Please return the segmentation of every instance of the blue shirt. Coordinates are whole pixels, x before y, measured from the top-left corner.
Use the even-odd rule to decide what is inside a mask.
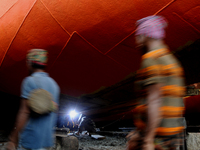
[[[30,149],[34,149],[50,147],[53,146],[54,142],[54,132],[53,128],[56,124],[56,114],[52,112],[51,113],[44,115],[43,115],[36,117],[30,117],[27,123],[20,136],[20,140],[21,144],[24,148]],[[47,91],[53,95],[54,100],[58,105],[59,100],[59,96],[60,92],[59,87],[55,81],[50,77],[49,77],[47,73],[43,72],[35,72],[30,76],[25,78],[22,83],[21,92],[21,97],[27,99],[30,93],[33,89],[41,88]]]

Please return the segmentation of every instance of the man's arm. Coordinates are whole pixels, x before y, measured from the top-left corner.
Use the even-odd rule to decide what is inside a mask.
[[[154,140],[154,138],[156,133],[156,129],[159,125],[161,118],[159,109],[161,105],[161,94],[160,87],[161,89],[161,84],[153,84],[146,87],[147,91],[147,111],[148,119],[147,126],[145,134],[144,141],[145,145],[144,146],[144,150],[154,150],[154,144],[153,146]]]
[[[26,124],[28,120],[30,112],[30,110],[28,104],[28,100],[24,99],[22,99],[21,102],[20,108],[16,119],[15,128],[11,133],[9,137],[9,141],[7,145],[7,150],[14,150],[18,143],[18,139],[19,133],[23,128]]]

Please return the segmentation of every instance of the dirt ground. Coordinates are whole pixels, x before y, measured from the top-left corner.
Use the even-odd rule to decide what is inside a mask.
[[[126,141],[125,137],[115,136],[104,136],[107,138],[99,140],[91,138],[90,136],[86,135],[83,136],[81,136],[77,137],[79,141],[79,150],[125,150],[126,145]],[[3,147],[0,143],[0,150],[3,150]],[[55,148],[53,148],[53,150],[57,149]]]
[[[117,136],[104,136],[107,138],[99,140],[93,139],[91,137],[87,136],[80,136],[79,138],[78,136],[79,142],[79,150],[125,150],[126,146],[126,141],[125,137]]]

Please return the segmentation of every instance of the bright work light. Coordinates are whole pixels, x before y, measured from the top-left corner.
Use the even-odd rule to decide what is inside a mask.
[[[69,114],[72,119],[78,114],[75,110],[72,110]]]

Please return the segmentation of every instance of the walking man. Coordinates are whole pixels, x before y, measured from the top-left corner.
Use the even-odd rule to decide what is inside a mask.
[[[141,69],[137,72],[136,81],[136,85],[138,97],[138,106],[134,110],[134,122],[137,128],[137,132],[128,134],[129,141],[127,149],[130,150],[176,150],[178,147],[177,139],[183,131],[184,127],[183,122],[184,118],[182,116],[184,108],[183,97],[185,93],[184,85],[183,70],[180,65],[176,58],[171,54],[168,48],[164,42],[165,34],[165,30],[164,30],[167,25],[165,18],[161,16],[150,16],[137,21],[136,38],[136,43],[143,53],[141,65]]]
[[[56,123],[56,113],[52,112],[42,115],[37,116],[33,115],[32,111],[29,106],[29,96],[32,90],[40,88],[43,89],[50,93],[54,102],[54,104],[58,104],[59,96],[60,92],[59,87],[55,81],[45,72],[45,70],[47,63],[47,51],[42,49],[33,49],[28,52],[27,57],[27,65],[29,72],[30,76],[27,77],[23,80],[21,88],[21,99],[22,97],[20,109],[17,118],[15,128],[11,133],[10,138],[9,136],[9,141],[6,147],[7,150],[15,150],[19,142],[20,143],[19,148],[21,150],[45,150],[53,146],[54,142],[54,132],[53,128]]]

